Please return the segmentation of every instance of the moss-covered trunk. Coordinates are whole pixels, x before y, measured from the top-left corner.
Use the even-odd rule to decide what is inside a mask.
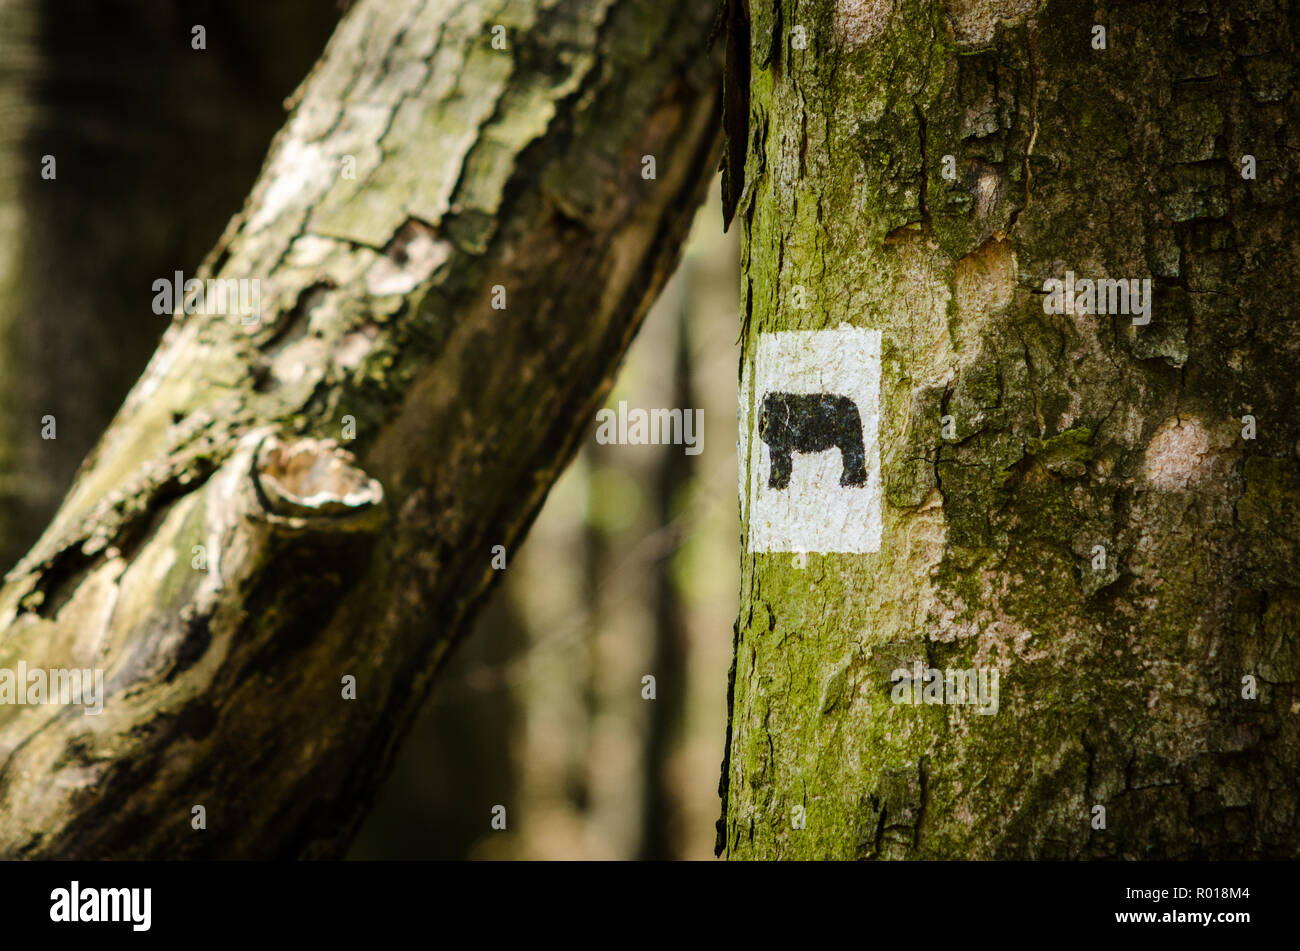
[[[245,283],[210,288],[198,313],[180,313],[42,539],[0,588],[0,667],[103,669],[102,709],[8,701],[0,706],[0,855],[35,857],[225,857],[335,854],[345,844],[470,610],[526,527],[584,430],[642,316],[670,271],[718,154],[718,65],[704,50],[712,12],[686,0],[532,0],[443,4],[362,0],[352,5],[306,83],[248,201],[206,263],[206,276]]]
[[[1300,14],[1293,3],[1199,0],[1088,5],[1027,0],[751,0],[749,146],[738,218],[745,228],[741,491],[746,537],[720,842],[733,857],[943,858],[1278,857],[1300,855],[1300,516],[1297,292],[1300,288],[1296,43]],[[796,426],[791,489],[773,488],[762,406],[782,367],[755,368],[774,332],[829,330],[844,324],[879,332],[878,444],[870,439],[874,405],[863,406],[867,481],[840,485],[815,466],[817,433]],[[819,492],[831,521],[845,492],[880,508],[878,549],[850,518],[822,537],[867,538],[866,551],[836,549],[834,540],[802,556],[769,525],[779,491]],[[990,703],[962,703],[947,670],[974,671]],[[825,378],[871,377],[866,358],[830,359]]]

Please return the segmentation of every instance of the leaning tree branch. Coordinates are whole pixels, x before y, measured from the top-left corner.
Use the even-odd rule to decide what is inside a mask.
[[[337,855],[346,844],[471,610],[492,581],[492,546],[514,549],[576,445],[643,315],[672,269],[719,152],[718,62],[704,49],[712,11],[689,0],[555,0],[450,4],[361,0],[348,13],[296,100],[249,198],[199,276],[260,282],[260,317],[178,313],[154,358],[90,458],[46,534],[0,588],[0,668],[103,668],[107,690],[101,715],[64,705],[0,705],[0,854],[19,857],[224,857]],[[207,829],[192,828],[193,806],[205,807]],[[356,700],[343,699],[341,681],[356,677]]]

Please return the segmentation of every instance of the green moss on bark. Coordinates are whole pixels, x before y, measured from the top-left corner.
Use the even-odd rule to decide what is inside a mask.
[[[1300,764],[1300,739],[1295,732],[1295,460],[1294,367],[1300,351],[1290,304],[1300,251],[1282,216],[1295,213],[1296,155],[1271,148],[1292,118],[1259,64],[1292,47],[1295,15],[1284,3],[1248,12],[1241,3],[1134,4],[1106,11],[1109,49],[1091,47],[1093,12],[1051,0],[989,22],[988,42],[968,44],[951,28],[973,4],[897,3],[893,16],[869,23],[861,5],[826,1],[796,8],[756,2],[742,303],[750,315],[743,363],[751,364],[759,333],[854,324],[883,332],[881,450],[885,513],[881,550],[871,555],[747,553],[743,562],[724,832],[731,857],[944,858],[1295,857],[1300,796],[1288,779]],[[968,706],[894,704],[889,674],[913,665],[999,671],[999,712],[987,716]],[[1149,325],[1122,314],[1043,313],[1043,282],[1069,271],[1086,278],[1150,279],[1156,293]],[[1242,698],[1241,678],[1267,668],[1269,684],[1254,702]],[[1268,171],[1245,181],[1237,160],[1244,154],[1268,154]],[[806,52],[785,44],[796,16],[810,34]],[[1239,435],[1242,414],[1265,420],[1253,441]],[[1107,829],[1090,826],[1096,804],[1107,807]],[[1197,70],[1206,57],[1232,68]]]

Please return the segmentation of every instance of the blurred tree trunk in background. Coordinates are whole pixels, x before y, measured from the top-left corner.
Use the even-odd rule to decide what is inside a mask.
[[[105,668],[104,712],[89,718],[56,706],[0,706],[0,854],[31,857],[334,856],[347,842],[478,599],[498,574],[491,565],[498,546],[512,552],[577,444],[647,308],[669,276],[719,153],[719,63],[705,49],[713,12],[694,3],[633,0],[438,5],[362,0],[351,7],[307,80],[250,196],[198,276],[258,285],[258,309],[178,316],[40,541],[0,588],[0,666]],[[191,824],[202,805],[207,828]]]
[[[1300,18],[1295,3],[1219,0],[1083,5],[1056,0],[752,3],[752,86],[744,183],[744,364],[751,372],[764,334],[854,325],[881,331],[880,485],[822,492],[883,491],[883,539],[874,554],[757,552],[743,556],[724,820],[725,846],[734,858],[1293,858],[1300,854],[1300,695],[1300,503],[1297,294],[1300,271],[1300,117],[1295,54]],[[895,669],[997,669],[1001,696],[996,715],[965,705],[895,703]],[[1152,280],[1150,322],[1086,304],[1046,314],[1047,292],[1066,278]],[[743,477],[761,483],[757,386],[741,398],[750,409]],[[752,494],[746,492],[747,536],[755,530]]]
[[[39,159],[31,157],[23,145],[34,114],[38,26],[36,0],[0,0],[0,116],[5,117],[0,140],[0,404],[7,408],[0,416],[0,558],[7,569],[35,537],[19,525],[25,508],[37,506],[45,485],[45,476],[23,465],[31,454],[26,448],[39,438],[39,420],[24,427],[25,413],[18,410],[24,399],[20,358],[23,289],[23,256],[28,226],[21,194],[30,181],[39,182]]]
[[[526,617],[527,636],[514,664],[512,681],[526,710],[513,751],[520,775],[518,838],[510,855],[529,859],[586,858],[592,856],[586,821],[590,797],[589,757],[594,715],[598,705],[595,641],[605,614],[599,591],[607,557],[605,529],[593,509],[593,483],[602,469],[604,448],[588,440],[548,501],[548,509],[539,519],[503,591]],[[635,348],[643,347],[647,338],[639,333]]]
[[[79,465],[144,367],[169,320],[151,309],[153,280],[193,271],[247,194],[272,135],[284,122],[283,102],[321,52],[339,13],[331,4],[149,0],[0,0],[0,263],[0,398],[5,408],[0,428],[0,561],[6,571],[30,547],[52,515]],[[191,48],[191,27],[205,25],[207,49]],[[42,417],[55,417],[56,439],[42,438]],[[55,158],[53,180],[42,176],[45,155]]]
[[[650,609],[654,619],[653,652],[646,672],[654,677],[655,698],[647,708],[649,722],[645,742],[643,774],[643,823],[638,857],[649,860],[678,859],[681,847],[681,810],[670,765],[687,700],[687,617],[675,556],[688,530],[680,518],[693,474],[693,457],[685,453],[680,445],[661,446],[653,483],[652,502],[654,519],[664,537],[664,554],[655,561]],[[663,405],[689,413],[699,405],[693,389],[687,302],[691,299],[691,263],[689,258],[679,271],[672,336],[668,342],[672,352],[664,354],[663,367],[671,368],[669,400]]]

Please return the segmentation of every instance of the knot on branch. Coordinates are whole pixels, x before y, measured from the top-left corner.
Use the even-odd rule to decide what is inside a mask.
[[[310,520],[341,519],[350,523],[355,517],[378,512],[378,506],[383,498],[383,486],[356,465],[355,457],[332,440],[320,440],[305,437],[286,442],[271,434],[264,439],[254,457],[252,475],[271,521],[305,525]]]

